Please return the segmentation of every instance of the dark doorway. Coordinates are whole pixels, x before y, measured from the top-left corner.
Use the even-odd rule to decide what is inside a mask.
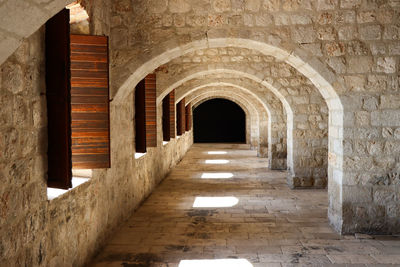
[[[241,107],[232,101],[217,98],[215,99],[209,100],[201,104],[193,110],[194,143],[246,143],[245,134],[246,130],[245,129],[245,114]]]

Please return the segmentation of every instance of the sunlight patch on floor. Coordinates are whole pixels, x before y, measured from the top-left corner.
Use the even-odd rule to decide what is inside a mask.
[[[225,164],[229,163],[229,160],[224,160],[218,159],[220,160],[205,160],[205,163],[208,164]]]
[[[238,198],[234,197],[196,197],[193,206],[194,208],[223,207],[232,207],[238,204],[239,200]]]
[[[228,179],[233,177],[234,175],[231,173],[203,173],[201,177],[203,179]]]
[[[227,152],[225,151],[208,151],[207,154],[212,155],[220,155],[227,154]]]
[[[180,267],[253,267],[253,266],[248,260],[244,259],[215,259],[211,260],[205,259],[207,260],[184,260],[180,261],[179,266]]]

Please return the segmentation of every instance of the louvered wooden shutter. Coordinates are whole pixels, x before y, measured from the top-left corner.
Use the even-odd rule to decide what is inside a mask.
[[[176,134],[175,127],[175,112],[176,114],[175,107],[175,90],[174,90],[169,93],[169,104],[170,112],[169,110],[170,128],[170,138],[175,138]]]
[[[168,94],[168,95],[164,97],[162,104],[163,113],[162,114],[162,118],[163,136],[163,141],[170,141],[171,137],[170,132],[171,134],[170,127],[171,127],[170,120],[170,94]]]
[[[71,123],[72,131],[72,167],[80,169],[110,168],[110,138],[109,115],[108,44],[108,38],[104,36],[71,35],[71,103],[72,119]]]
[[[145,120],[145,81],[143,80],[138,83],[135,89],[135,142],[136,152],[141,153],[145,153],[146,151],[146,143]]]
[[[170,139],[175,137],[175,123],[174,125],[175,119],[175,110],[174,95],[174,91],[171,91],[163,100],[163,118],[162,116],[163,124],[163,141],[170,141]]]
[[[156,112],[156,75],[157,74],[153,73],[146,76],[144,80],[145,80],[145,109],[146,143],[146,147],[157,147],[157,132],[156,119],[157,121]]]
[[[46,49],[46,91],[47,103],[48,125],[48,186],[65,189],[72,187],[71,156],[71,129],[70,124],[71,120],[70,103],[70,73],[69,69],[70,59],[70,51],[69,43],[70,39],[69,24],[69,10],[64,9],[49,20],[46,24],[46,35],[45,39]]]
[[[192,104],[190,104],[189,111],[189,131],[192,129],[193,125],[193,119],[192,108]]]
[[[186,131],[190,131],[191,127],[191,103],[190,103],[186,106],[185,111],[185,125]]]
[[[184,134],[185,130],[185,99],[182,99],[177,105],[177,135],[181,135]]]
[[[149,74],[136,86],[135,95],[135,113],[136,131],[135,135],[136,145],[136,152],[143,153],[147,152],[147,147],[157,147],[157,127],[156,122],[157,118],[156,113],[156,74]]]

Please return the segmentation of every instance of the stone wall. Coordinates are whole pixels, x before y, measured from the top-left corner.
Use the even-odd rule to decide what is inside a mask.
[[[192,143],[192,133],[188,132],[180,138],[171,140],[166,146],[159,135],[158,147],[149,149],[147,154],[136,160],[134,156],[134,101],[132,93],[124,102],[117,105],[111,104],[111,168],[106,170],[94,170],[92,179],[51,201],[47,200],[46,174],[47,170],[47,124],[44,55],[44,29],[42,28],[26,40],[10,58],[0,67],[1,75],[0,101],[1,105],[0,118],[0,184],[0,266],[83,266],[102,245],[116,227],[131,214],[162,180],[173,166],[180,160]],[[161,133],[161,106],[158,106],[158,132]]]

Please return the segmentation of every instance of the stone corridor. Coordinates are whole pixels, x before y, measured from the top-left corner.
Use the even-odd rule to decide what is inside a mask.
[[[92,263],[92,267],[109,266],[183,266],[187,267],[204,266],[294,266],[305,265],[322,266],[356,264],[363,266],[400,264],[400,236],[339,235],[329,226],[327,215],[327,190],[290,190],[285,182],[286,172],[272,171],[267,168],[267,158],[257,158],[255,151],[249,150],[249,145],[195,144],[181,161],[133,215],[118,229]],[[214,199],[204,199],[207,197],[219,197]]]

